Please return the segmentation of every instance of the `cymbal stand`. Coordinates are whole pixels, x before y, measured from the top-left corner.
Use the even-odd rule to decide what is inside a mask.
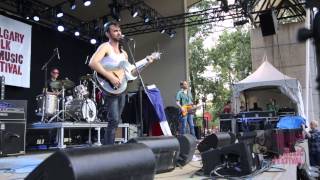
[[[57,114],[50,118],[51,119],[47,122],[52,122],[53,120],[57,118],[57,120],[64,121],[65,121],[65,118],[67,114],[70,118],[71,118],[77,121],[78,121],[80,120],[74,117],[70,114],[67,111],[66,113],[65,100],[65,90],[66,90],[64,86],[64,84],[62,84],[62,110],[60,110]],[[62,114],[62,118],[59,117],[60,114]]]
[[[96,83],[91,77],[90,80],[92,83],[92,89],[93,87],[92,92],[92,97],[95,104],[97,108],[98,104],[96,101],[96,88],[100,89],[98,85]],[[98,117],[98,109],[97,110],[97,114],[95,120],[96,121],[100,121],[100,119]]]
[[[92,94],[93,92],[92,97],[94,102],[96,102],[96,90],[97,86],[95,82],[90,79],[93,85],[93,87]]]
[[[47,73],[48,69],[48,65],[58,54],[57,48],[55,48],[53,52],[53,53],[49,59],[41,68],[42,71],[44,71],[44,89],[43,96],[42,111],[42,115],[41,122],[44,122],[46,118],[45,109],[46,111],[47,103],[48,103],[47,100],[47,94],[48,84]]]
[[[66,114],[65,110],[66,112],[65,105],[65,88],[63,84],[62,85],[62,121],[66,120],[65,119],[65,112]]]

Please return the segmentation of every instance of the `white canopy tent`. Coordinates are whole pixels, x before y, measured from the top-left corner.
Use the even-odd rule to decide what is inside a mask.
[[[304,105],[302,97],[302,92],[300,84],[298,80],[294,78],[288,76],[282,73],[266,60],[265,60],[256,71],[244,79],[237,83],[233,87],[233,104],[237,114],[240,108],[240,93],[248,89],[259,87],[267,87],[274,86],[279,88],[281,92],[290,98],[297,106],[298,114],[303,117],[306,118],[305,116]]]

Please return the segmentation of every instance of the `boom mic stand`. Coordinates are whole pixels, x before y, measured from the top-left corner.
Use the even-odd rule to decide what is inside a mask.
[[[204,130],[203,129],[204,137],[206,137],[207,133],[205,132],[208,132],[208,121],[204,115],[205,115],[206,104],[206,100],[207,100],[205,96],[202,98],[202,100],[203,106],[202,104],[203,108],[202,106],[203,112],[203,117],[202,115],[203,120]]]
[[[139,105],[139,123],[141,124],[137,126],[140,127],[140,130],[138,130],[138,133],[141,138],[143,135],[143,128],[144,128],[143,124],[142,103],[143,105],[142,94],[143,96],[142,92],[143,90],[148,97],[150,99],[147,91],[142,77],[140,71],[139,71],[137,66],[136,65],[136,60],[135,60],[133,52],[129,42],[129,40],[124,39],[125,42],[128,48],[129,52],[129,54],[133,62],[133,66],[134,65],[137,72],[138,78],[140,82],[139,89],[139,101],[138,99]],[[133,48],[135,52],[135,48],[136,44],[135,40],[131,40],[133,41]]]
[[[45,76],[44,84],[45,82],[44,87],[43,97],[42,110],[42,115],[41,122],[44,122],[45,118],[45,110],[47,102],[47,98],[45,97],[47,97],[48,81],[47,77],[48,65],[54,58],[56,55],[57,57],[57,49],[56,51],[57,47],[56,49],[55,47],[54,52],[49,59],[41,68],[42,71],[44,71],[44,78]]]

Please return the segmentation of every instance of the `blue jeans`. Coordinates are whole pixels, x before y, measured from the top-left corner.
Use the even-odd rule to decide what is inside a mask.
[[[317,153],[310,153],[309,156],[310,165],[313,166],[320,166],[320,155]]]
[[[121,117],[122,112],[125,104],[125,93],[121,93],[123,94],[116,95],[112,95],[108,94],[104,96],[104,100],[103,111],[102,110],[103,116],[103,121],[104,121],[108,122],[108,126],[105,130],[104,137],[104,143],[105,145],[110,144],[114,144],[115,140],[115,135],[116,129],[118,126],[118,124],[122,122]]]
[[[188,122],[188,124],[190,129],[190,133],[194,136],[195,136],[195,133],[193,119],[193,115],[191,114],[189,114],[183,117],[181,114],[179,118],[180,124],[179,134],[185,134],[186,132],[186,126]]]

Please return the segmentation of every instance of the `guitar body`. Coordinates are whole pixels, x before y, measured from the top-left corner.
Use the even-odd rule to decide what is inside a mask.
[[[106,92],[111,94],[115,94],[115,95],[123,93],[126,89],[128,80],[132,80],[136,79],[136,77],[132,75],[132,71],[136,68],[127,61],[122,61],[119,69],[112,69],[112,65],[106,64],[104,66],[105,70],[106,70],[113,73],[115,77],[117,77],[120,81],[120,86],[118,87],[113,86],[113,84],[107,79],[99,74],[95,71],[93,76],[95,80],[101,89]],[[136,63],[136,65],[138,69],[143,67],[149,62],[146,58]],[[160,59],[160,54],[162,53],[157,52],[153,52],[149,57],[154,60],[156,60]]]
[[[188,115],[188,113],[192,113],[193,109],[194,111],[193,105],[183,105],[182,108],[183,109],[181,113],[182,116],[184,117]]]
[[[124,76],[121,78],[119,78],[121,83],[120,87],[117,88],[113,86],[113,85],[110,81],[103,77],[99,74],[96,72],[94,72],[94,77],[96,81],[100,87],[101,88],[106,92],[107,92],[111,94],[120,94],[122,93],[126,90],[127,86],[127,80],[125,76]],[[115,74],[117,74],[117,72],[115,71],[111,71]]]

